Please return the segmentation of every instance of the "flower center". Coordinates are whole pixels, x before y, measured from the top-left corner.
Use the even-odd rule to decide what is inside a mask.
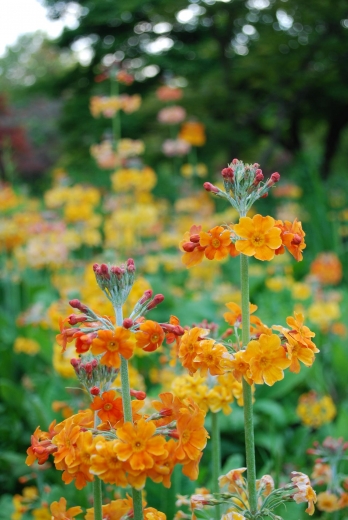
[[[259,247],[263,245],[265,241],[263,236],[257,235],[258,234],[254,235],[253,236],[251,240],[252,244],[256,247]]]
[[[261,357],[260,360],[260,365],[263,367],[267,366],[269,363],[268,358],[266,357]]]
[[[151,337],[151,342],[153,343],[157,343],[159,339],[159,335],[157,334],[153,334]]]
[[[105,411],[109,411],[113,407],[111,403],[106,403],[103,407],[103,408]]]
[[[190,437],[190,431],[188,430],[184,430],[183,434],[182,435],[182,443],[185,444],[189,441]]]
[[[137,440],[133,445],[133,450],[136,452],[143,451],[144,447],[142,442],[139,440]]]
[[[211,241],[211,243],[212,247],[217,249],[218,248],[219,248],[221,243],[219,239],[215,238]]]
[[[110,341],[108,344],[108,350],[111,351],[115,351],[119,349],[119,345],[118,342],[114,341]]]

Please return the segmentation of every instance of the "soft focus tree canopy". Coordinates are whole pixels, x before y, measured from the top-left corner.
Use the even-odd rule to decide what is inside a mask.
[[[207,125],[208,145],[205,159],[216,169],[237,154],[248,160],[257,155],[261,163],[278,165],[280,159],[286,161],[315,142],[319,146],[322,176],[327,177],[348,121],[348,10],[345,0],[338,0],[333,8],[328,0],[245,0],[219,1],[155,0],[151,2],[136,0],[114,2],[109,0],[81,0],[74,2],[63,0],[44,0],[51,17],[58,18],[71,9],[77,16],[76,28],[65,29],[57,44],[62,49],[71,49],[78,54],[80,63],[68,67],[63,75],[49,73],[42,80],[42,86],[56,95],[63,96],[65,105],[62,123],[67,152],[74,150],[74,160],[81,160],[87,149],[103,128],[103,123],[91,125],[91,117],[88,112],[88,99],[92,93],[106,93],[105,86],[94,83],[95,76],[116,60],[133,73],[138,81],[127,92],[140,92],[145,100],[142,111],[131,125],[125,120],[124,125],[129,136],[145,133],[154,146],[148,150],[156,155],[156,139],[150,137],[159,130],[154,120],[158,109],[153,94],[155,86],[167,80],[186,87],[183,103],[189,114]]]

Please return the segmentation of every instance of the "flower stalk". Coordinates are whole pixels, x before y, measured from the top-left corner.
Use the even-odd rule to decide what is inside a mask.
[[[128,366],[128,360],[121,355],[121,366],[120,370],[122,393],[122,397],[124,417],[125,422],[133,422],[132,413],[131,400],[129,379]],[[134,512],[133,520],[143,520],[142,492],[132,487],[133,504]],[[122,326],[123,320],[123,314],[121,306],[115,307],[116,321],[118,326]]]
[[[95,475],[93,482],[93,486],[94,508],[94,520],[102,520],[103,517],[102,512],[102,483],[100,479],[96,476]]]
[[[220,435],[219,420],[218,413],[211,412],[212,430],[212,476],[213,482],[212,489],[213,493],[219,493],[219,483],[218,479],[221,472],[221,450]],[[220,507],[218,504],[215,508],[215,519],[220,520],[221,516]]]
[[[253,421],[252,388],[244,378],[243,381],[244,416],[245,438],[246,461],[247,469],[247,475],[249,502],[251,513],[255,514],[257,511],[256,470],[255,457],[254,428]],[[249,299],[249,284],[248,257],[241,253],[240,258],[241,288],[242,308],[242,337],[243,347],[246,347],[249,342],[250,336],[250,322]]]

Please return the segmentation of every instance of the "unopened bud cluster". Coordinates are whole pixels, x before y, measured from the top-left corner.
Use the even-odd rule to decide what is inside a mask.
[[[94,395],[98,395],[110,389],[117,375],[118,370],[100,363],[95,357],[86,355],[82,358],[74,359],[76,358],[71,359],[71,363],[78,379],[85,387],[89,394]]]
[[[105,264],[94,264],[93,267],[97,282],[99,286],[103,291],[107,297],[112,303],[114,307],[121,307],[125,302],[133,285],[135,277],[135,267],[134,260],[130,258],[126,263],[119,266],[109,266]]]
[[[214,193],[218,196],[228,199],[234,208],[238,210],[241,215],[245,215],[256,200],[266,197],[270,188],[280,180],[280,175],[276,172],[271,175],[269,179],[264,182],[264,176],[259,164],[255,163],[251,165],[245,164],[236,158],[229,165],[221,171],[225,191],[220,190],[219,188],[208,182],[204,183],[204,188],[208,191]]]

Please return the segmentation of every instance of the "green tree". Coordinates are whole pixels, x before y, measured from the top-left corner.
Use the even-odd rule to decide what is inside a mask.
[[[123,59],[129,69],[133,69],[139,79],[145,79],[148,65],[157,65],[161,79],[171,75],[183,77],[188,81],[184,103],[191,114],[197,116],[207,124],[209,141],[207,156],[216,166],[225,162],[237,153],[247,158],[257,155],[268,163],[273,159],[275,152],[284,151],[294,154],[306,147],[306,136],[313,136],[322,147],[321,165],[323,178],[329,175],[332,160],[339,147],[340,138],[348,123],[348,62],[347,58],[348,28],[346,1],[338,0],[333,10],[330,0],[240,0],[224,1],[208,0],[182,1],[155,0],[150,3],[139,0],[112,2],[108,0],[79,0],[78,25],[73,29],[66,28],[57,43],[62,48],[68,48],[82,42],[89,45],[93,55],[90,64],[84,67],[77,65],[66,77],[74,97],[93,91],[92,79],[102,61],[107,62],[109,54]],[[61,17],[69,6],[69,0],[45,0],[52,17]],[[149,96],[157,78],[152,78],[133,88]],[[156,130],[155,124],[139,119],[140,129],[150,133]],[[88,119],[87,112],[79,119],[84,126]],[[73,106],[69,102],[69,112],[73,119]],[[157,109],[153,102],[148,111]],[[69,116],[65,121],[65,130],[70,121]]]

